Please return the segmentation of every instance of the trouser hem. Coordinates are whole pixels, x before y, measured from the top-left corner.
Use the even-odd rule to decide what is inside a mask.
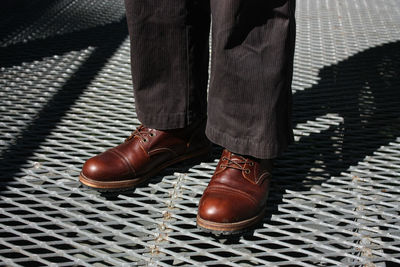
[[[166,130],[171,129],[182,128],[186,127],[196,121],[201,120],[206,116],[201,116],[192,112],[186,113],[160,114],[144,114],[137,111],[137,115],[140,122],[147,127],[160,130]]]
[[[256,158],[263,159],[272,159],[281,156],[287,148],[293,141],[293,135],[289,134],[288,137],[275,143],[270,143],[262,141],[251,140],[250,138],[246,137],[241,137],[241,138],[230,136],[223,132],[208,124],[207,125],[206,130],[206,134],[209,140],[214,143],[223,147],[234,153],[252,156]]]

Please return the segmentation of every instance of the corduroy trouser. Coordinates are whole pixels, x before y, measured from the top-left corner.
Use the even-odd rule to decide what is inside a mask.
[[[158,129],[168,129],[184,127],[195,121],[207,117],[206,135],[211,141],[233,152],[260,158],[274,158],[280,155],[293,140],[291,121],[292,98],[291,89],[295,35],[295,0],[125,0],[127,19],[131,43],[131,63],[137,118],[147,127]],[[211,67],[208,98],[207,102],[209,48],[209,34],[211,17],[212,21]]]

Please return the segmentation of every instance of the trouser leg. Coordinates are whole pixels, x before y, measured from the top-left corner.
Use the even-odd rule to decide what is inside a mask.
[[[208,107],[208,120],[206,134],[210,140],[234,152],[261,158],[273,158],[281,154],[293,139],[293,134],[291,124],[291,87],[295,33],[295,22],[294,18],[295,0],[211,0],[212,26],[212,43],[211,74]]]
[[[202,0],[125,0],[126,12],[131,44],[131,59],[132,79],[134,88],[136,112],[139,120],[145,125],[152,128],[163,129],[181,128],[205,116],[206,112],[208,69],[208,51],[210,14],[208,1]]]

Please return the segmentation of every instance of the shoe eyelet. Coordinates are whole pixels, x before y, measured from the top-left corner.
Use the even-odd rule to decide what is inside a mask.
[[[244,170],[246,174],[249,174],[250,173],[250,169],[246,169]]]
[[[254,166],[254,162],[249,162],[250,167],[251,166]]]
[[[150,136],[153,137],[157,134],[151,133],[150,132]]]
[[[148,142],[148,139],[144,138],[146,139],[143,139],[143,142]]]

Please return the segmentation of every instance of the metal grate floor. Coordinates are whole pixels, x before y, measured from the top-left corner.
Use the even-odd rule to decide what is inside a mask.
[[[196,229],[195,222],[198,201],[215,168],[220,150],[216,146],[213,160],[196,165],[182,166],[168,169],[145,186],[124,194],[106,195],[81,187],[77,179],[83,161],[107,148],[122,142],[139,123],[136,118],[130,79],[129,48],[122,0],[17,0],[0,10],[0,159],[0,261],[2,266],[108,266],[113,265],[172,266],[400,266],[400,2],[396,0],[298,0],[297,17],[297,37],[294,80],[294,119],[296,142],[283,157],[277,160],[268,215],[259,228],[245,235],[231,238],[213,236]]]

